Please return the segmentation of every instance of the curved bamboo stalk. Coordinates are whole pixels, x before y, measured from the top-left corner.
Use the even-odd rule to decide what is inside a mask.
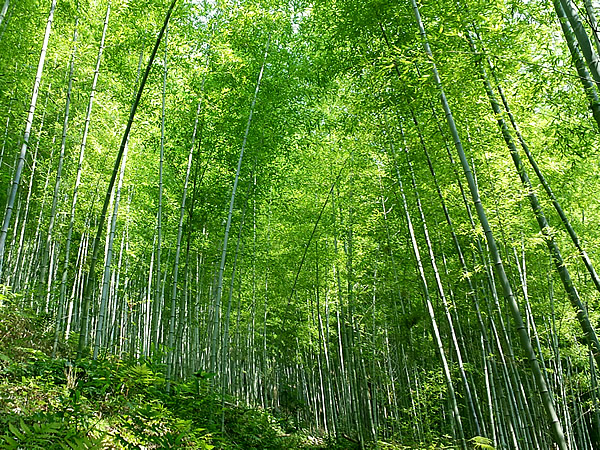
[[[500,281],[504,295],[508,304],[515,323],[521,344],[531,367],[550,425],[554,440],[561,450],[567,450],[567,445],[562,426],[556,413],[552,396],[548,388],[545,376],[542,372],[526,329],[510,283],[507,277],[495,240],[479,195],[479,191],[472,173],[471,168],[465,154],[459,134],[454,121],[432,53],[416,0],[410,0],[422,40],[425,53],[430,60],[434,79],[446,117],[463,170],[468,183],[471,194],[479,219],[484,231],[496,274]]]
[[[395,157],[394,145],[390,142],[392,152],[391,156],[393,160],[404,213],[410,237],[412,249],[416,262],[419,276],[432,329],[433,338],[436,344],[441,363],[452,408],[452,413],[457,426],[457,437],[460,443],[461,448],[466,449],[467,447],[453,382],[434,310],[424,269],[423,264],[406,198],[400,173]],[[427,229],[425,225],[426,240],[428,244],[428,248],[431,248],[428,239]],[[422,219],[424,220],[420,204],[420,200],[417,200]],[[414,184],[413,187],[416,193],[416,187]],[[441,283],[437,277],[436,282]],[[403,130],[401,133],[404,139]],[[436,265],[433,270],[437,270]],[[443,293],[443,289],[439,292]]]
[[[590,320],[585,306],[581,300],[578,292],[573,283],[568,269],[554,238],[547,220],[521,159],[512,136],[503,118],[499,103],[495,96],[485,68],[482,64],[477,63],[481,77],[490,103],[503,137],[508,148],[512,159],[526,193],[547,247],[551,255],[568,297],[576,313],[579,322],[588,343],[592,349],[598,367],[600,367],[600,343],[594,328]],[[477,50],[473,41],[468,34],[472,51],[476,54]]]
[[[233,186],[223,241],[221,259],[219,267],[217,286],[215,295],[214,310],[214,320],[212,336],[210,368],[216,374],[218,361],[217,361],[220,332],[220,315],[221,301],[223,289],[223,278],[227,252],[228,239],[230,230],[236,193],[245,149],[256,103],[266,63],[271,37],[269,33],[265,48],[263,60],[259,73],[242,143]]]
[[[102,234],[112,191],[115,184],[121,161],[129,136],[133,123],[134,118],[147,80],[160,43],[177,0],[173,0],[169,8],[165,18],[164,23],[157,37],[155,45],[151,54],[144,74],[138,89],[137,95],[132,105],[129,117],[123,137],[117,155],[112,173],[105,196],[101,214],[98,223],[97,231],[92,246],[92,255],[88,274],[85,285],[82,307],[80,330],[77,353],[77,358],[80,359],[83,355],[84,350],[87,345],[88,335],[87,325],[89,313],[90,298],[92,294],[92,287],[95,283],[95,268],[99,255],[100,241]]]
[[[23,143],[19,154],[10,192],[7,203],[2,226],[0,230],[0,281],[2,278],[2,271],[4,259],[6,239],[11,220],[12,212],[20,183],[28,147],[39,91],[45,63],[46,56],[57,0],[53,0],[51,4],[50,10],[47,21],[44,38],[39,60],[30,104],[23,138]]]
[[[581,53],[580,47],[575,37],[573,29],[571,27],[560,0],[552,0],[558,17],[560,25],[580,80],[585,93],[589,101],[592,115],[600,129],[600,100],[597,87],[592,78]]]

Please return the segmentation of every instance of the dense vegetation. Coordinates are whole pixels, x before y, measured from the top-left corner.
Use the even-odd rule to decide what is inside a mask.
[[[31,310],[15,311],[15,298],[3,298],[0,333],[3,352],[0,356],[3,376],[0,384],[2,441],[0,448],[54,449],[127,448],[194,448],[208,450],[215,448],[251,448],[270,449],[315,447],[320,442],[298,433],[284,416],[276,418],[271,414],[237,404],[230,397],[225,404],[210,388],[210,374],[199,372],[185,382],[177,383],[170,394],[165,393],[164,379],[159,370],[148,363],[118,360],[112,357],[99,360],[83,360],[74,365],[65,357],[49,358],[53,340],[48,321]]]
[[[432,448],[600,449],[599,366],[600,281],[594,269],[600,260],[599,193],[600,64],[595,2],[519,0],[484,1],[294,0],[0,0],[0,278],[0,434],[8,448],[34,448],[47,441],[59,448],[297,448],[304,446]]]

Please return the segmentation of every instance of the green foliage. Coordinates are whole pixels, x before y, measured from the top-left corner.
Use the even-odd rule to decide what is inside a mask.
[[[169,396],[157,385],[165,381],[145,364],[126,364],[116,361],[82,361],[78,366],[69,366],[57,380],[9,376],[9,380],[0,384],[0,398],[11,399],[0,404],[0,412],[5,417],[0,422],[0,429],[6,448],[58,449],[66,448],[81,449],[104,448],[108,444],[122,449],[165,448],[182,448],[211,450],[217,445],[221,448],[252,449],[272,449],[299,448],[302,439],[284,435],[275,417],[265,411],[227,405],[225,412],[225,435],[218,437],[218,426],[221,403],[217,397],[208,395],[208,381],[174,385],[175,395]]]
[[[35,434],[69,446],[74,439],[101,439],[118,448],[297,448],[307,443],[285,434],[309,427],[340,425],[348,435],[324,441],[331,448],[352,448],[356,429],[374,428],[373,446],[389,449],[388,437],[416,448],[448,448],[453,445],[452,415],[416,271],[398,184],[403,181],[419,245],[425,253],[423,228],[414,204],[418,190],[461,347],[469,380],[480,401],[487,401],[488,376],[495,380],[498,396],[509,382],[501,370],[531,379],[518,348],[509,321],[506,335],[494,338],[505,309],[496,310],[494,284],[478,251],[482,233],[471,225],[458,183],[463,180],[445,151],[452,144],[437,106],[438,94],[407,3],[388,0],[232,0],[179,2],[151,73],[129,139],[129,153],[116,235],[123,245],[122,259],[112,267],[110,308],[104,321],[113,327],[98,360],[69,361],[73,353],[65,334],[58,289],[82,129],[107,1],[59,1],[39,94],[49,100],[43,110],[39,101],[30,144],[38,150],[37,166],[28,153],[24,179],[31,176],[31,192],[22,184],[2,277],[16,284],[18,295],[0,285],[0,422],[4,441],[23,447],[38,445]],[[565,46],[557,37],[558,23],[544,2],[450,1],[420,2],[436,62],[478,182],[482,204],[502,237],[501,248],[520,303],[528,287],[532,314],[526,322],[532,337],[534,320],[553,390],[566,393],[563,406],[580,405],[584,412],[572,411],[576,424],[588,423],[593,404],[587,349],[573,311],[550,273],[544,244],[497,129],[476,68],[485,58],[469,51],[464,24],[477,28],[524,134],[594,259],[600,246],[600,211],[595,193],[599,190],[597,133]],[[95,100],[74,222],[74,238],[66,275],[66,291],[77,318],[82,277],[75,269],[89,265],[83,254],[98,213],[98,193],[104,189],[136,83],[138,60],[143,64],[163,18],[165,3],[158,0],[122,0],[114,2]],[[16,0],[0,30],[0,133],[2,151],[0,186],[10,186],[12,151],[19,148],[43,33],[47,2]],[[57,162],[56,157],[66,98],[65,79],[76,16],[80,19],[65,163],[52,248],[55,276],[48,296],[40,296],[36,287]],[[233,212],[234,229],[239,226],[240,255],[227,255],[223,294],[232,289],[232,318],[213,308],[214,268],[223,247],[223,222],[265,46],[270,38],[269,53],[249,130],[239,189]],[[223,354],[216,363],[235,381],[224,389],[273,411],[236,406],[241,400],[222,395],[220,383],[226,375],[198,369],[202,356],[210,353],[215,313],[227,321],[230,342],[216,340]],[[600,301],[556,217],[548,216],[594,322],[598,322]],[[167,54],[161,272],[157,275],[156,220],[164,48]],[[468,286],[422,150],[428,149],[474,285]],[[440,332],[450,360],[461,416],[469,412],[447,322],[440,319]],[[183,212],[187,256],[179,258],[179,298],[170,298],[177,224]],[[185,212],[179,210],[197,104],[201,104],[193,151],[192,180]],[[165,362],[182,348],[175,373],[196,374],[191,380],[170,380],[171,392],[165,391]],[[156,318],[154,291],[166,291],[157,330],[140,329]],[[326,359],[335,381],[324,387],[318,377]],[[520,280],[512,256],[522,249],[526,280]],[[415,188],[409,187],[404,147],[416,174]],[[179,342],[167,349],[164,337],[174,324]],[[477,435],[468,442],[476,448],[492,448],[488,439]],[[425,256],[426,275],[435,294],[433,269]],[[69,339],[78,338],[79,323],[71,322]],[[537,404],[525,382],[525,404]],[[59,359],[50,359],[57,330]],[[268,398],[273,383],[280,387],[279,398]],[[532,420],[539,425],[541,408],[532,407]],[[440,301],[435,300],[435,315],[444,316]],[[0,189],[0,206],[4,206],[7,189]],[[481,317],[475,314],[474,298],[478,298]]]
[[[124,395],[129,396],[142,395],[149,393],[163,385],[165,380],[161,374],[154,371],[144,363],[145,364],[138,364],[127,367],[120,376],[124,391]]]
[[[255,450],[264,449],[279,449],[284,448],[283,446],[286,438],[282,437],[282,433],[275,418],[267,412],[248,408],[229,408],[225,413],[226,438],[232,442],[233,448]]]
[[[475,436],[469,440],[473,445],[475,449],[488,450],[495,450],[495,447],[492,446],[493,442],[491,439],[481,436]]]
[[[28,307],[23,307],[22,302],[22,294],[19,295],[12,293],[8,287],[0,285],[0,348],[4,348],[9,349],[12,355],[18,358],[23,357],[28,353],[35,358],[43,350],[48,351],[51,347],[51,336],[52,326],[54,322],[49,314],[39,313]],[[36,350],[31,349],[35,343]]]
[[[110,447],[125,449],[162,448],[182,448],[212,450],[217,444],[220,448],[259,449],[279,449],[297,447],[301,441],[283,435],[276,419],[267,412],[228,405],[225,409],[225,434],[219,437],[218,416],[221,410],[221,401],[213,392],[211,385],[214,374],[199,372],[197,377],[188,383],[175,383],[172,387],[174,394],[168,396],[164,389],[164,378],[149,361],[128,363],[114,358],[79,361],[75,364],[65,360],[49,358],[41,349],[3,346],[0,350],[2,369],[0,373],[0,447],[11,449],[96,449]],[[30,324],[26,332],[29,343],[35,346],[43,339],[44,331]],[[12,328],[10,320],[21,325],[27,318],[27,313],[20,314],[4,315],[3,325],[7,331]],[[6,296],[3,300],[6,308]]]
[[[121,415],[114,425],[119,429],[119,433],[115,435],[116,441],[126,449],[139,449],[154,446],[158,448],[199,448],[208,450],[212,449],[210,434],[204,434],[205,430],[201,428],[193,428],[192,421],[173,417],[172,413],[158,402],[154,402],[149,404],[137,405],[126,414]]]
[[[104,448],[104,437],[91,437],[85,432],[67,426],[62,422],[56,422],[34,423],[28,426],[22,418],[17,423],[9,422],[7,433],[1,437],[3,441],[3,448],[10,449],[14,449],[25,448],[34,450],[51,449],[74,449],[72,450],[84,449],[95,450]]]

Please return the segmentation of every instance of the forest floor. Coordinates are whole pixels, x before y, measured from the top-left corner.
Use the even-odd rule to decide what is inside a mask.
[[[349,449],[360,448],[350,438],[332,439],[313,436],[294,427],[289,418],[278,417],[265,410],[237,405],[234,398],[224,403],[211,387],[210,375],[201,374],[190,381],[173,383],[168,394],[160,368],[149,362],[125,361],[110,357],[81,360],[75,363],[64,357],[69,352],[69,348],[59,348],[55,357],[51,357],[54,338],[53,328],[47,317],[17,308],[5,298],[0,307],[0,448],[5,449],[147,449],[289,449]],[[408,447],[379,442],[369,448],[403,449],[424,447]]]

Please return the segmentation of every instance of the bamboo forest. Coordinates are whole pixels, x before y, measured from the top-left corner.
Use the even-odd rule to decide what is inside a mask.
[[[583,0],[0,0],[0,448],[13,449],[561,449],[600,449],[600,99],[600,1]]]

